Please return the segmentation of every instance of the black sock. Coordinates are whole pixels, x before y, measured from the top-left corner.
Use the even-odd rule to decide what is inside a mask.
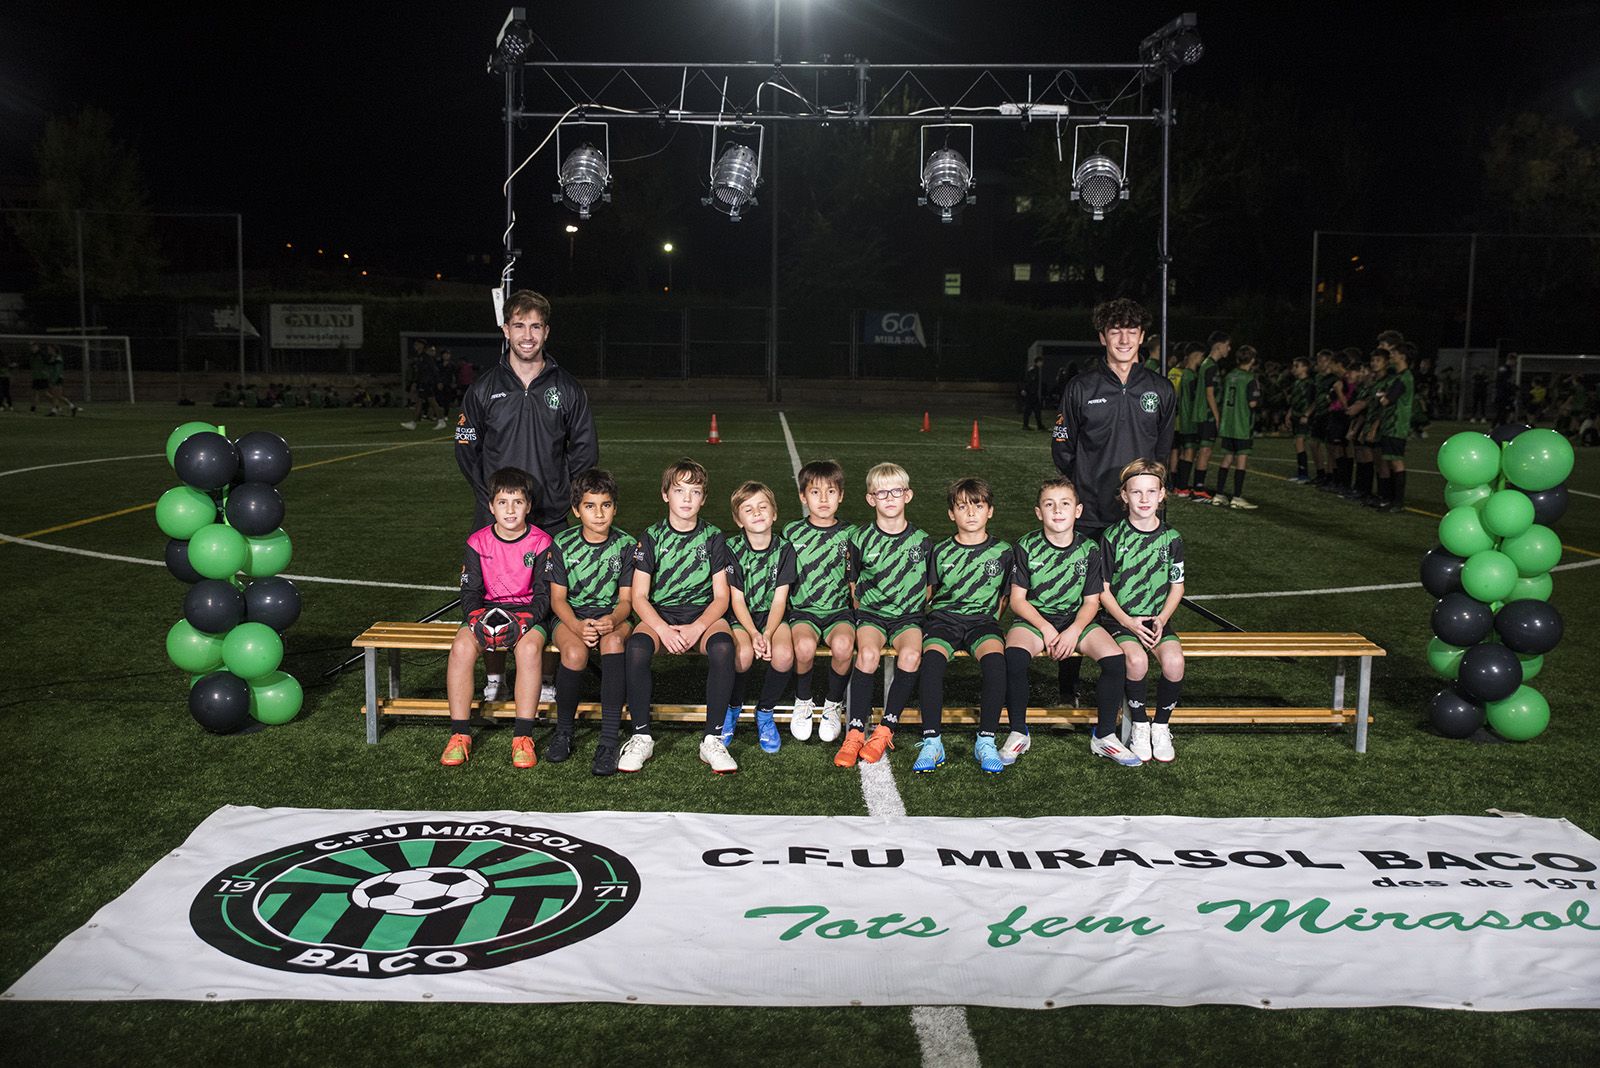
[[[580,692],[582,676],[580,671],[568,668],[563,664],[558,666],[555,678],[557,729],[572,731]]]
[[[1116,732],[1116,723],[1126,683],[1126,656],[1119,654],[1098,660],[1100,675],[1097,685],[1097,701],[1098,705],[1097,724],[1095,733],[1097,737],[1108,737]]]
[[[1307,477],[1308,473],[1308,458],[1307,453],[1303,451],[1296,452],[1297,476],[1303,478]],[[1320,468],[1318,473],[1320,476]]]
[[[1204,491],[1208,472],[1208,468],[1197,466],[1194,475],[1193,489],[1197,491]]]
[[[1390,499],[1393,506],[1397,508],[1403,508],[1405,499],[1406,470],[1402,469],[1394,472],[1391,485],[1391,495]]]
[[[852,671],[848,669],[842,673],[834,672],[830,665],[827,694],[827,700],[831,702],[842,702],[846,694]]]
[[[874,688],[874,674],[853,667],[849,680],[848,693],[849,716],[847,729],[851,729],[865,731],[871,717],[871,701]]]
[[[1379,477],[1377,480],[1377,488],[1376,495],[1380,500],[1385,501],[1389,500],[1392,489],[1392,480],[1388,477]]]
[[[734,667],[735,647],[730,634],[718,633],[709,638],[706,644],[707,670],[706,693],[706,733],[720,737],[723,721],[733,686],[735,672]]]
[[[937,649],[924,650],[919,672],[920,704],[923,737],[932,737],[941,734],[944,678],[948,662],[946,655]]]
[[[626,693],[625,656],[622,652],[600,655],[601,685],[601,710],[600,743],[616,745]]]
[[[1129,717],[1132,722],[1149,722],[1149,714],[1146,707],[1147,687],[1147,677],[1136,680],[1130,678],[1125,680],[1124,689],[1124,697]]]
[[[1190,487],[1190,479],[1193,466],[1193,460],[1180,460],[1174,480],[1175,488],[1186,489]]]
[[[757,708],[764,710],[772,710],[781,698],[793,676],[792,668],[784,670],[768,667],[757,702]]]
[[[455,734],[459,733],[464,734],[470,733],[470,718],[458,720],[452,718],[446,722],[450,734]]]
[[[534,722],[533,717],[518,717],[514,719],[514,732],[513,737],[532,737]]]
[[[651,705],[653,682],[651,674],[651,659],[654,653],[654,643],[649,635],[636,633],[630,636],[625,644],[625,658],[626,694],[629,717],[634,733],[651,734]]]
[[[1233,496],[1238,497],[1242,496],[1246,472],[1245,468],[1237,468],[1234,472],[1234,491]]]
[[[1180,700],[1183,684],[1182,680],[1170,680],[1163,676],[1158,679],[1156,690],[1157,706],[1155,714],[1155,722],[1164,724],[1169,722],[1173,711]]]
[[[813,688],[813,677],[814,669],[796,672],[796,693],[797,699],[803,701],[811,699]]]
[[[891,728],[898,726],[900,716],[917,684],[920,670],[902,670],[895,671],[893,680],[885,697],[884,711],[881,720],[882,724]]]
[[[735,673],[727,704],[728,708],[742,708],[745,702],[749,670]]]
[[[1058,675],[1059,699],[1063,705],[1075,705],[1082,664],[1081,657],[1068,657],[1058,662]]]
[[[1002,653],[992,652],[979,658],[981,677],[979,734],[993,737],[998,728],[1002,707],[1005,700],[1007,684],[1006,659]]]
[[[1374,464],[1370,461],[1357,461],[1355,469],[1355,483],[1354,488],[1357,493],[1363,496],[1370,495],[1373,480]]]
[[[1006,703],[1008,711],[1010,730],[1020,732],[1026,731],[1026,714],[1029,692],[1029,671],[1032,658],[1026,649],[1015,647],[1007,647],[1004,653],[1006,672]]]

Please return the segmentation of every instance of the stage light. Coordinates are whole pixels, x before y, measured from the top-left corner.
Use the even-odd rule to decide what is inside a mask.
[[[552,194],[553,203],[564,203],[582,219],[590,219],[592,207],[601,202],[610,203],[609,127],[607,123],[586,121],[581,118],[559,124],[555,132],[555,155],[561,161],[557,168],[558,193]],[[561,142],[562,133],[581,127],[603,134],[603,148],[597,148],[593,142],[585,140],[563,158]]]
[[[953,222],[956,210],[962,205],[975,203],[975,197],[970,192],[973,185],[973,171],[968,159],[958,150],[949,146],[947,132],[945,146],[928,153],[926,147],[928,130],[965,130],[970,141],[973,127],[969,124],[941,124],[922,127],[921,133],[922,151],[925,160],[920,173],[920,182],[923,194],[918,200],[918,205],[931,207],[943,222]]]
[[[1196,15],[1191,12],[1182,14],[1144,39],[1140,46],[1140,57],[1142,61],[1168,70],[1196,63],[1203,57],[1204,47],[1196,29]]]
[[[1093,124],[1075,127],[1071,196],[1093,220],[1100,220],[1122,200],[1129,198],[1126,174],[1128,125]],[[1120,166],[1106,150],[1108,145],[1114,146],[1118,138],[1102,136],[1089,154],[1080,156],[1082,136],[1086,129],[1098,136],[1121,130],[1122,160]]]
[[[496,40],[495,49],[488,60],[487,69],[490,74],[502,75],[519,65],[532,42],[532,33],[525,20],[526,8],[513,7],[509,11]]]
[[[764,127],[741,124],[719,124],[718,128],[747,138],[753,133],[756,138],[756,146],[753,150],[749,144],[736,140],[727,141],[720,157],[715,156],[716,138],[713,134],[713,161],[708,175],[709,195],[701,199],[702,203],[728,215],[731,221],[738,222],[746,208],[758,204],[753,194],[760,183],[761,154],[764,144]]]

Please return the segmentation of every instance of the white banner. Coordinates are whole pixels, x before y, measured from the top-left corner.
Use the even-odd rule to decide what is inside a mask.
[[[358,349],[364,344],[363,306],[358,304],[271,304],[270,308],[271,344],[273,349]]]
[[[1491,1010],[1600,1007],[1600,842],[1563,820],[1381,816],[1328,819],[778,817],[671,813],[376,812],[225,808],[213,814],[184,843],[27,973],[5,996],[28,999],[333,999],[513,1002],[605,1001],[719,1005],[964,1004],[1041,1008],[1080,1004],[1240,1004],[1271,1008],[1392,1005]]]

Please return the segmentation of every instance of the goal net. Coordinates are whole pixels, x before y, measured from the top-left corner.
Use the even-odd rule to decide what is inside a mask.
[[[84,403],[131,403],[135,400],[130,338],[124,335],[35,334],[0,334],[0,362],[12,378],[14,404],[31,397],[35,380],[49,381],[59,376],[68,399]]]

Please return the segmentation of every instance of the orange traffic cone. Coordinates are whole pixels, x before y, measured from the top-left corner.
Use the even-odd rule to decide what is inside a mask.
[[[931,424],[929,412],[925,410],[920,431],[922,433],[927,433],[931,432]]]
[[[973,421],[970,441],[967,450],[981,450],[982,448],[980,440],[978,420]]]
[[[714,445],[719,445],[721,442],[716,414],[714,412],[711,416],[709,435],[707,439],[707,444]]]

